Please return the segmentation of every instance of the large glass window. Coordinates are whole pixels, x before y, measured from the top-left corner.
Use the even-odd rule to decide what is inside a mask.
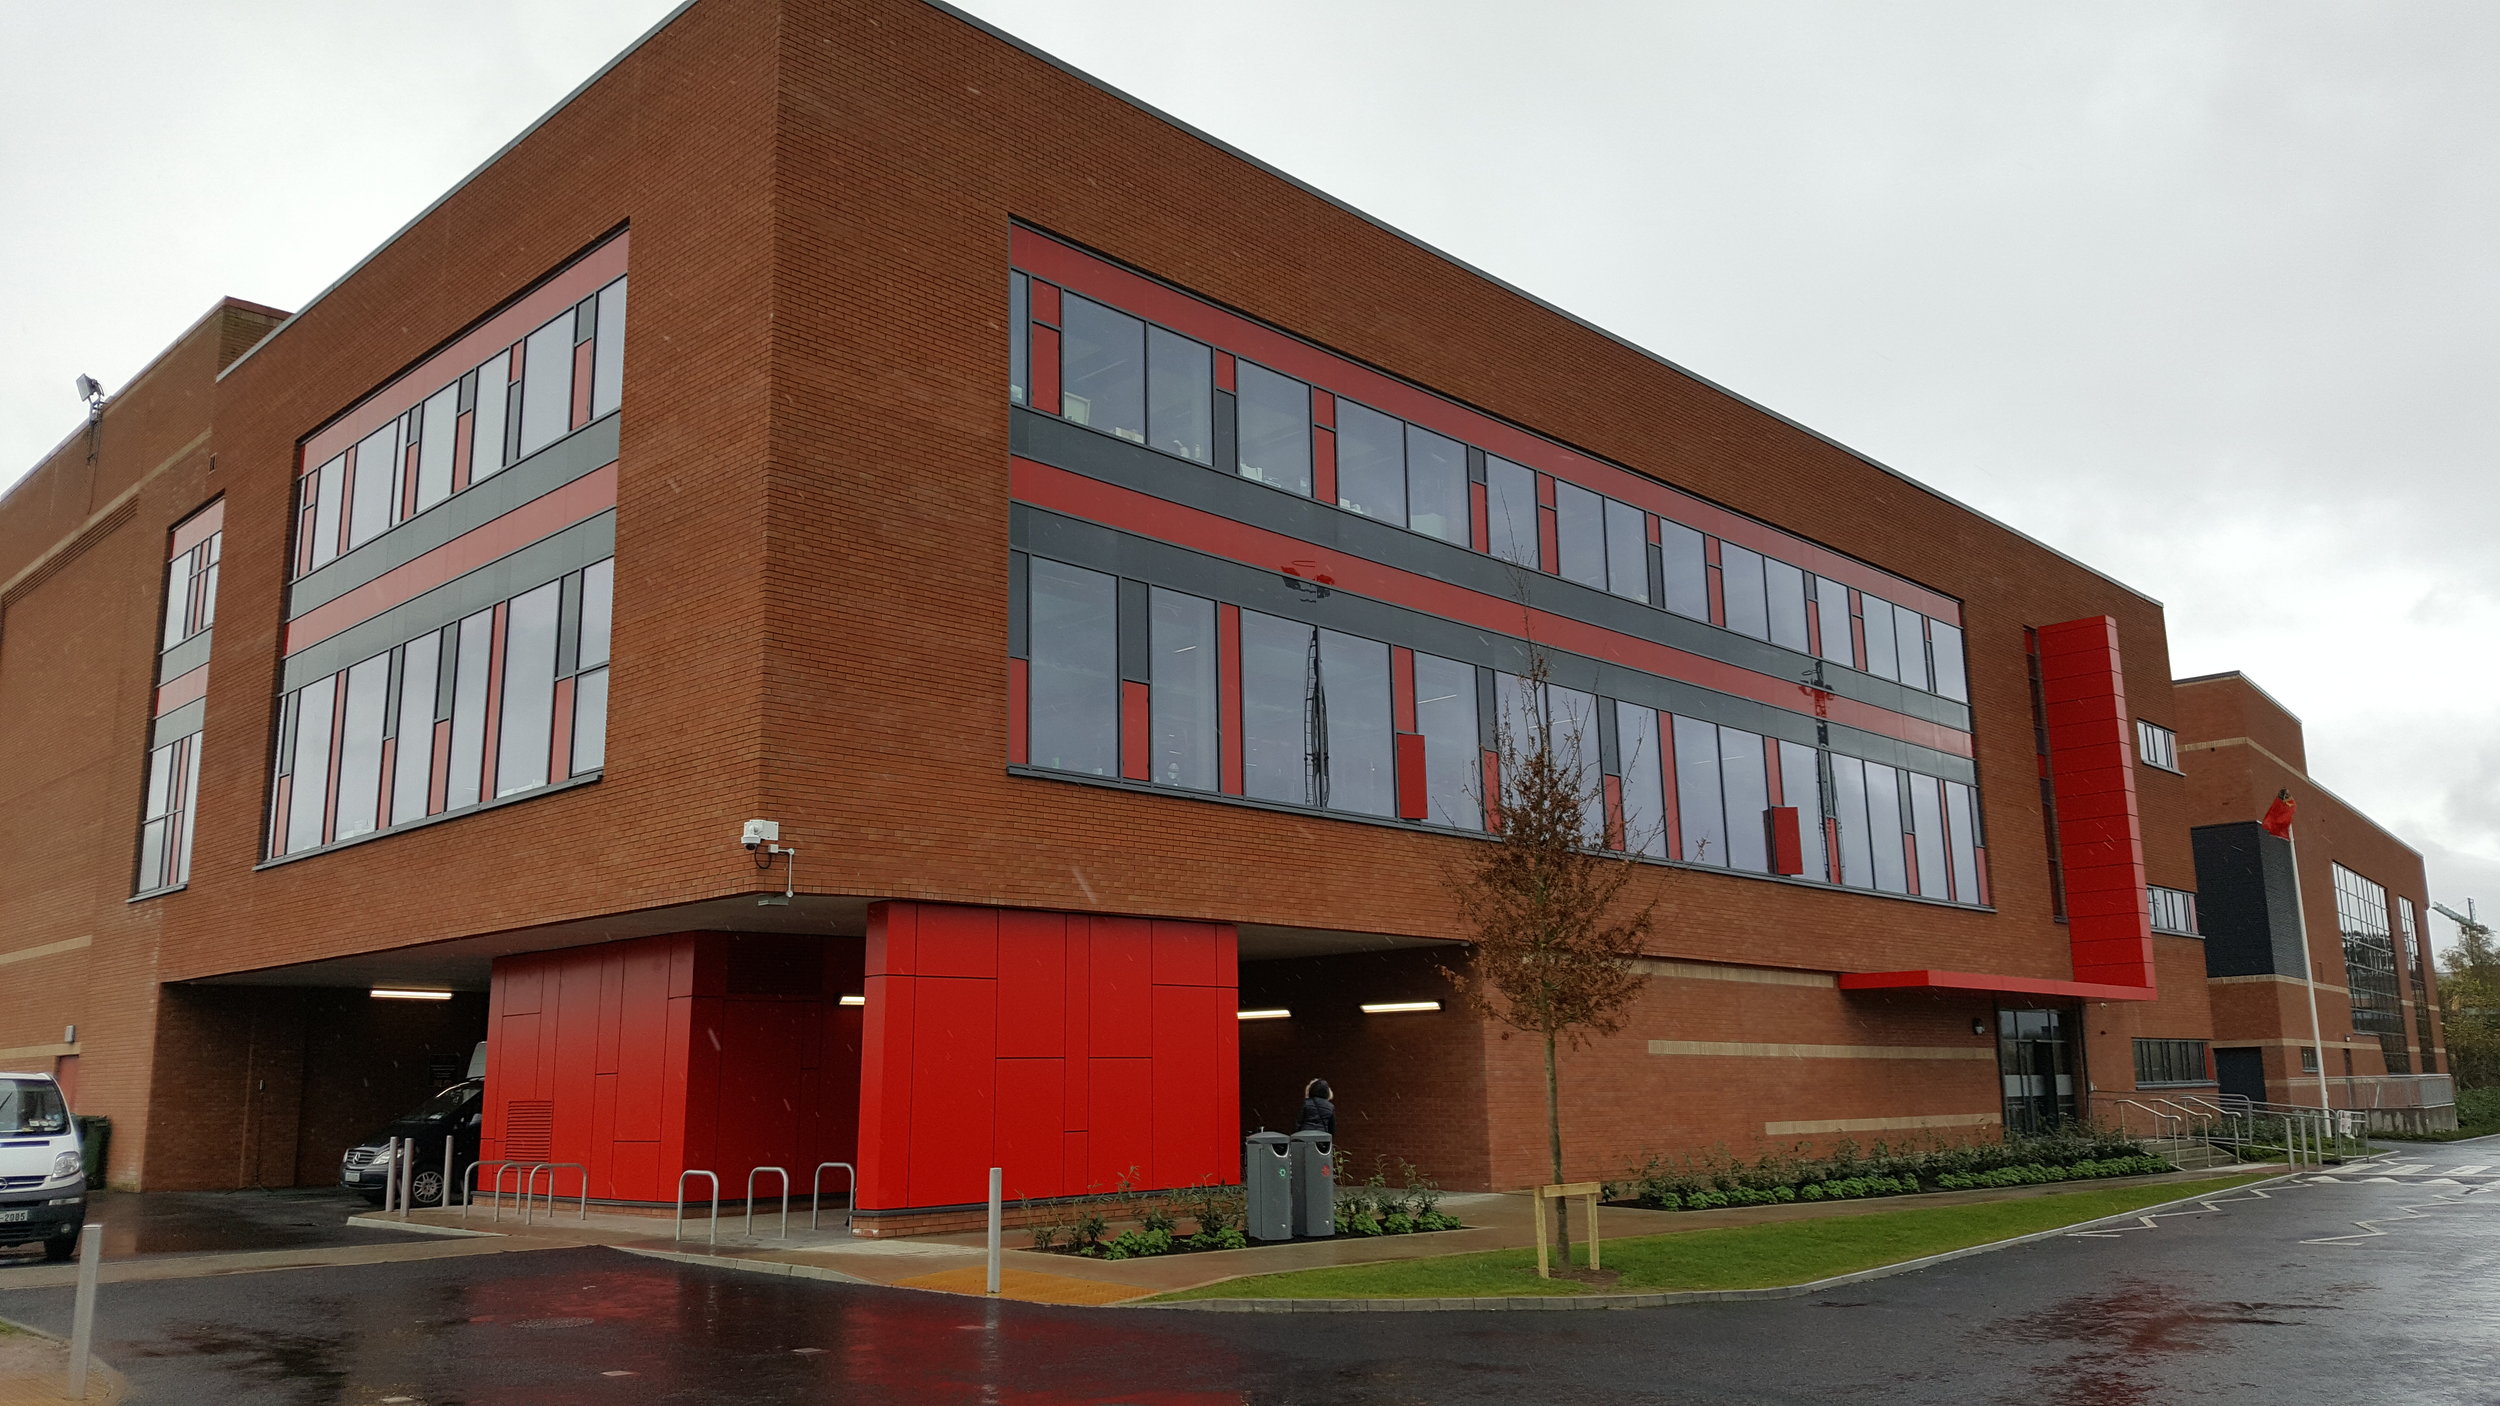
[[[1720,774],[1718,728],[1710,723],[1679,716],[1673,718],[1678,826],[1682,844],[1680,857],[1688,862],[1726,866],[1729,862],[1729,847]]]
[[[1728,727],[1719,727],[1719,755],[1727,816],[1729,867],[1755,872],[1769,872],[1766,817],[1769,804],[1764,739],[1759,735]]]
[[[1245,794],[1258,799],[1299,804],[1317,804],[1311,711],[1318,688],[1319,665],[1314,627],[1246,610],[1241,612],[1242,708]]]
[[[2157,932],[2193,936],[2196,932],[2193,893],[2158,886],[2148,886],[2152,930]]]
[[[1659,713],[1632,703],[1615,702],[1625,850],[1662,859],[1668,855],[1663,756],[1659,733]]]
[[[470,478],[472,485],[499,472],[509,462],[510,422],[507,414],[510,401],[510,352],[500,350],[482,363],[473,374],[474,410]]]
[[[440,631],[423,635],[402,648],[390,822],[397,825],[429,814],[441,648]]]
[[[1028,404],[1030,330],[1029,277],[1021,272],[1013,272],[1010,279],[1010,303],[1008,324],[1010,345],[1010,395],[1012,404]]]
[[[1806,575],[1795,567],[1766,556],[1764,562],[1770,639],[1774,644],[1802,652],[1809,650],[1806,609]]]
[[[2212,1083],[2207,1071],[2207,1042],[2199,1040],[2137,1038],[2132,1042],[2137,1087],[2153,1087]]]
[[[1847,588],[1841,583],[1817,576],[1813,579],[1819,627],[1819,655],[1826,660],[1853,667],[1855,659]]]
[[[1469,830],[1482,829],[1482,807],[1478,798],[1482,785],[1481,753],[1475,666],[1418,652],[1414,657],[1417,725],[1425,739],[1429,820]]]
[[[1549,745],[1556,768],[1571,786],[1580,804],[1583,836],[1592,847],[1602,847],[1606,841],[1603,793],[1603,760],[1596,699],[1592,694],[1550,684],[1539,694],[1524,677],[1497,673],[1495,692],[1499,709],[1498,724],[1516,758],[1533,755],[1540,745]]]
[[[1160,784],[1204,791],[1216,790],[1219,776],[1216,610],[1209,600],[1157,587],[1150,590],[1151,702],[1151,778]]]
[[[551,582],[514,599],[508,607],[502,681],[495,794],[500,797],[546,784],[550,778],[552,708],[561,601],[561,582]]]
[[[1341,398],[1337,410],[1337,506],[1362,515],[1402,525],[1407,522],[1404,424],[1389,416]]]
[[[608,664],[610,655],[614,561],[612,557],[591,565],[583,570],[576,667],[586,670]]]
[[[1030,753],[1034,765],[1104,776],[1118,773],[1118,688],[1115,577],[1035,557],[1029,565]]]
[[[1797,809],[1802,878],[1829,880],[1824,823],[1824,809],[1816,749],[1783,740],[1777,744],[1780,763],[1782,805]]]
[[[1867,659],[1866,671],[1878,677],[1897,680],[1900,676],[1898,648],[1896,640],[1896,615],[1891,603],[1860,593],[1861,613]]]
[[[1159,327],[1147,327],[1149,441],[1154,448],[1200,464],[1212,463],[1212,355],[1208,346]]]
[[[187,881],[193,827],[190,822],[197,785],[200,734],[194,734],[153,750],[149,756],[148,786],[140,835],[140,855],[134,890],[141,893],[184,885]]]
[[[575,715],[571,756],[571,774],[580,775],[603,769],[610,671],[603,668],[576,675],[574,700]]]
[[[1305,496],[1312,493],[1309,387],[1304,383],[1243,360],[1235,360],[1238,401],[1238,459],[1240,475]]]
[[[384,653],[348,669],[339,759],[334,839],[343,840],[378,829],[383,820],[379,812],[383,734],[388,702],[390,655]]]
[[[2423,1074],[2438,1073],[2430,1002],[2425,971],[2429,963],[2429,952],[2419,937],[2415,904],[2410,897],[2400,896],[2396,899],[2400,923],[2396,941],[2409,958],[2411,996],[2413,1001]]]
[[[625,327],[627,283],[622,276],[603,288],[597,296],[595,318],[595,344],[593,356],[593,384],[589,415],[595,419],[618,409],[621,404],[622,345]]]
[[[1932,619],[1929,623],[1929,634],[1935,674],[1935,691],[1946,697],[1967,702],[1969,698],[1963,649],[1962,630]]]
[[[2338,863],[2331,866],[2351,1000],[2353,1029],[2378,1038],[2390,1073],[2411,1073],[2399,989],[2399,976],[2393,948],[2386,889]]]
[[[1706,621],[1710,618],[1705,539],[1700,532],[1669,520],[1660,519],[1661,547],[1664,568],[1665,604],[1668,609],[1692,619]]]
[[[572,413],[575,316],[569,309],[530,335],[525,342],[519,447],[516,459],[524,459],[562,438],[570,430]]]
[[[449,497],[453,489],[461,383],[455,382],[425,400],[418,418],[420,432],[415,509],[421,513]]]
[[[1650,600],[1645,513],[1633,506],[1610,499],[1605,502],[1607,570],[1607,589],[1614,594],[1646,602]]]
[[[1954,896],[1958,901],[1975,904],[1983,901],[1979,876],[1979,838],[1975,802],[1971,788],[1961,783],[1943,782],[1954,867]]]
[[[1392,700],[1387,645],[1323,629],[1319,633],[1321,687],[1317,697],[1324,714],[1325,752],[1321,803],[1331,809],[1388,817],[1396,813]]]
[[[1146,443],[1146,417],[1144,324],[1140,320],[1069,293],[1063,297],[1062,330],[1062,413],[1066,418],[1141,444]]]
[[[1558,480],[1555,486],[1559,561],[1558,572],[1563,578],[1602,590],[1608,586],[1604,513],[1605,500],[1601,496],[1572,484]]]
[[[2171,771],[2178,771],[2176,736],[2171,730],[2139,719],[2136,723],[2139,758],[2144,764]]]
[[[1487,456],[1488,552],[1494,557],[1535,569],[1540,563],[1536,476],[1533,471],[1497,457]]]
[[[1923,690],[1931,689],[1925,648],[1924,629],[1925,621],[1921,615],[1904,607],[1895,606],[1895,634],[1898,665],[1897,678],[1911,687]]]
[[[391,527],[397,495],[400,421],[395,420],[361,441],[355,451],[352,497],[350,504],[347,546],[351,551]]]
[[[1952,886],[1947,866],[1947,850],[1941,784],[1937,779],[1911,773],[1906,775],[1911,802],[1911,819],[1917,865],[1916,891],[1925,897],[1950,898]]]
[[[1726,628],[1763,640],[1770,639],[1767,596],[1765,589],[1762,557],[1753,551],[1722,541],[1720,547]]]
[[[1833,817],[1837,835],[1842,883],[1852,887],[1871,889],[1875,887],[1873,848],[1868,826],[1866,763],[1859,759],[1831,753],[1828,758],[1833,784]]]
[[[297,692],[290,804],[285,847],[289,853],[318,847],[325,839],[335,701],[336,675],[309,684]]]
[[[1415,531],[1452,543],[1467,545],[1469,538],[1469,513],[1465,447],[1454,439],[1411,425],[1406,427],[1409,526]]]
[[[1870,762],[1865,764],[1869,831],[1876,888],[1898,894],[1908,894],[1907,855],[1904,845],[1904,819],[1901,807],[1899,774],[1895,769]]]
[[[481,800],[487,709],[493,650],[493,610],[486,610],[467,617],[458,625],[446,810],[477,804]]]

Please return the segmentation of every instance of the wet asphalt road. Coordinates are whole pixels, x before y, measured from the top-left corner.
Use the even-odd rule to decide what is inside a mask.
[[[2113,1238],[2058,1238],[1812,1298],[1627,1312],[1255,1316],[1146,1310],[1071,1310],[767,1278],[584,1249],[110,1286],[101,1308],[98,1351],[128,1375],[144,1402],[569,1406],[573,1403],[956,1402],[1008,1406],[1419,1403],[2023,1402],[2028,1406],[2147,1406],[2151,1403],[2500,1403],[2500,1190],[2489,1175],[2442,1187],[2415,1176],[2395,1184],[2303,1185]],[[61,1332],[71,1307],[67,1291],[9,1291],[0,1266],[0,1315]],[[2322,1245],[2303,1241],[2364,1234],[2355,1220],[2377,1221],[2384,1234]],[[2443,1167],[2471,1160],[2448,1148],[2426,1157]]]

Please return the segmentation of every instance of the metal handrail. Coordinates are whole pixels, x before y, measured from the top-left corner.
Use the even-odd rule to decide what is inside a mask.
[[[2177,1115],[2169,1114],[2132,1099],[2119,1099],[2113,1101],[2113,1106],[2137,1108],[2150,1116],[2155,1122],[2155,1137],[2176,1138],[2177,1134],[2162,1130],[2164,1124],[2179,1122]],[[2122,1113],[2121,1120],[2123,1126],[2124,1115]]]
[[[788,1171],[778,1166],[767,1165],[751,1167],[745,1186],[745,1220],[743,1238],[753,1239],[754,1187],[758,1173],[770,1172],[780,1177],[781,1191],[781,1226],[779,1238],[786,1240],[788,1236],[789,1205],[791,1185]]]
[[[533,1191],[538,1173],[543,1170],[549,1175],[546,1202],[551,1220],[554,1216],[553,1197],[556,1193],[556,1172],[561,1169],[573,1169],[581,1174],[580,1203],[576,1220],[586,1224],[588,1170],[585,1164],[542,1162],[531,1167],[523,1194],[522,1210],[524,1223],[529,1222],[529,1198]]]
[[[720,1193],[720,1183],[717,1174],[703,1169],[687,1169],[682,1171],[677,1184],[676,1215],[672,1240],[683,1239],[682,1226],[687,1178],[700,1175],[711,1183],[709,1234],[706,1244],[717,1245],[718,1200]]]
[[[856,1167],[846,1162],[828,1161],[816,1165],[811,1178],[811,1231],[818,1228],[821,1206],[821,1175],[826,1168],[837,1167],[844,1169],[850,1176],[850,1203],[844,1209],[844,1229],[850,1230],[857,1197],[858,1179]]]

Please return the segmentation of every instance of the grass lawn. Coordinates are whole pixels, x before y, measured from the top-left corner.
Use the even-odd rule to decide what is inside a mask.
[[[2245,1174],[2202,1181],[2101,1189],[1966,1205],[1848,1215],[1610,1240],[1601,1247],[1604,1267],[1621,1275],[1619,1283],[1603,1288],[1536,1278],[1533,1247],[1246,1277],[1158,1297],[1154,1302],[1214,1298],[1348,1298],[1437,1297],[1725,1290],[1797,1284],[2066,1226],[2194,1195],[2213,1193],[2263,1179]],[[1575,1245],[1575,1256],[1585,1264],[1585,1248]]]

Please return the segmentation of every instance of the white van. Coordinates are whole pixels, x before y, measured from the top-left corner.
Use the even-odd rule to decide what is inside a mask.
[[[0,1247],[42,1241],[48,1260],[65,1261],[73,1257],[86,1212],[86,1184],[78,1133],[56,1081],[48,1074],[0,1072]]]

